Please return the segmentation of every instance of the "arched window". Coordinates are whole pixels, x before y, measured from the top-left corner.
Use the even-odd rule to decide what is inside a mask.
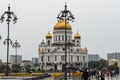
[[[79,56],[77,56],[77,61],[79,61]]]
[[[50,45],[50,41],[48,39],[48,45]]]
[[[77,39],[77,46],[79,46],[79,41]]]
[[[62,41],[64,41],[64,35],[62,35]]]
[[[54,42],[56,39],[54,35],[54,37]]]
[[[71,37],[70,35],[69,38],[69,42],[71,38]]]
[[[73,49],[71,49],[71,52],[73,52]]]
[[[56,37],[56,42],[57,40],[57,35]]]
[[[79,52],[78,48],[77,51],[78,52]]]
[[[50,49],[48,49],[48,52],[50,52]]]
[[[50,61],[50,56],[48,56],[48,61]]]
[[[60,42],[60,36],[58,36],[59,40]]]
[[[57,55],[55,55],[55,61],[57,61]]]
[[[73,61],[73,56],[71,54],[71,61]]]
[[[85,62],[85,56],[83,56],[83,62]]]

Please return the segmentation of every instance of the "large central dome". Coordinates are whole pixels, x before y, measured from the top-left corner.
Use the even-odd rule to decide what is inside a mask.
[[[54,30],[66,29],[65,28],[65,20],[59,22],[54,26]],[[67,30],[71,30],[72,29],[70,24],[67,22],[66,25],[67,25],[66,28]]]

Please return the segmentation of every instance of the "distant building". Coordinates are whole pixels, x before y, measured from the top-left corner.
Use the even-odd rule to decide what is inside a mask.
[[[20,64],[21,68],[22,66],[22,71],[25,71],[26,70],[25,67],[28,66],[32,67],[33,65],[32,61],[30,60],[22,60]]]
[[[116,64],[118,64],[119,60],[115,59],[112,59],[108,60],[108,65],[110,66]]]
[[[9,68],[10,67],[12,66],[11,63],[11,62],[8,61]],[[2,62],[3,65],[7,65],[7,62]]]
[[[39,58],[35,57],[32,58],[32,62],[34,65],[38,65],[39,63]]]
[[[109,53],[107,54],[107,58],[108,60],[112,59],[116,59],[120,60],[120,53],[114,52],[116,53]]]
[[[19,64],[20,64],[22,60],[22,55],[17,55],[17,58],[16,55],[10,55],[10,63],[12,64],[16,64],[16,60],[18,65]]]
[[[120,70],[120,60],[116,59],[109,59],[108,62],[108,66],[115,65],[117,65],[119,68]]]
[[[28,60],[22,60],[20,65],[23,67],[27,66],[28,65],[33,66],[33,65],[32,61]]]
[[[93,61],[99,61],[100,59],[99,55],[97,54],[88,54],[88,62]]]

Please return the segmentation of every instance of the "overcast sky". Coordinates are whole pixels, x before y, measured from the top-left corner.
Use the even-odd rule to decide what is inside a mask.
[[[99,56],[106,59],[107,57],[107,53],[118,52],[120,52],[120,35],[119,37],[120,31],[120,1],[118,0],[0,0],[0,16],[6,11],[9,3],[10,3],[11,9],[18,17],[18,22],[14,25],[11,21],[10,28],[10,38],[14,43],[16,39],[20,43],[21,47],[22,48],[18,49],[18,54],[22,55],[23,59],[27,59],[31,60],[32,57],[38,57],[38,46],[42,40],[43,39],[45,39],[45,35],[46,35],[49,29],[51,33],[53,32],[53,28],[54,26],[57,22],[56,16],[60,13],[60,11],[64,9],[65,2],[67,2],[68,8],[74,15],[75,17],[75,21],[74,23],[70,22],[70,23],[72,27],[73,34],[75,34],[77,30],[77,29],[81,36],[81,39],[82,47],[87,47],[88,49],[88,53],[93,54],[99,54]],[[3,42],[7,36],[7,25],[5,21],[4,23],[0,24],[0,35],[2,36],[2,40],[0,42],[0,58],[4,61],[6,61],[6,47],[7,46],[3,45]],[[15,54],[15,50],[11,46],[10,49],[10,55]]]

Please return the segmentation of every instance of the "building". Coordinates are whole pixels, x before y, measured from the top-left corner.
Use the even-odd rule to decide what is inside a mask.
[[[15,63],[20,64],[22,60],[22,55],[10,55],[10,63],[13,64],[17,64]],[[17,56],[17,57],[16,58],[16,56]]]
[[[33,65],[32,61],[28,60],[22,60],[20,64],[22,67],[29,65],[32,67]]]
[[[40,63],[40,68],[47,70],[53,69],[56,70],[62,70],[65,63],[65,47],[64,49],[65,43],[65,20],[60,21],[62,22],[57,22],[53,28],[53,34],[49,33],[51,32],[49,30],[46,36],[46,40],[45,41],[43,40],[40,44],[38,50],[39,57]],[[66,28],[67,48],[67,58],[66,56],[67,62],[67,67],[72,66],[83,67],[87,67],[88,60],[87,59],[87,49],[86,47],[84,48],[81,47],[81,36],[78,31],[77,31],[75,35],[73,37],[72,27],[67,21],[66,26],[67,24]]]
[[[100,59],[99,55],[97,54],[88,54],[88,59],[89,63],[91,61],[99,61]]]
[[[120,70],[120,60],[116,59],[109,59],[108,62],[108,66],[115,65],[117,65],[119,68]]]
[[[109,53],[107,54],[107,58],[108,60],[112,59],[116,59],[120,60],[120,53],[114,52],[116,53]]]
[[[119,60],[115,59],[112,59],[108,60],[108,66],[109,66],[113,65],[118,64]]]
[[[28,66],[32,68],[33,64],[32,61],[28,60],[22,60],[20,64],[21,68],[22,66],[22,71],[26,71],[26,69],[24,69]]]
[[[39,63],[39,58],[35,57],[32,58],[32,62],[34,65],[38,65]]]

